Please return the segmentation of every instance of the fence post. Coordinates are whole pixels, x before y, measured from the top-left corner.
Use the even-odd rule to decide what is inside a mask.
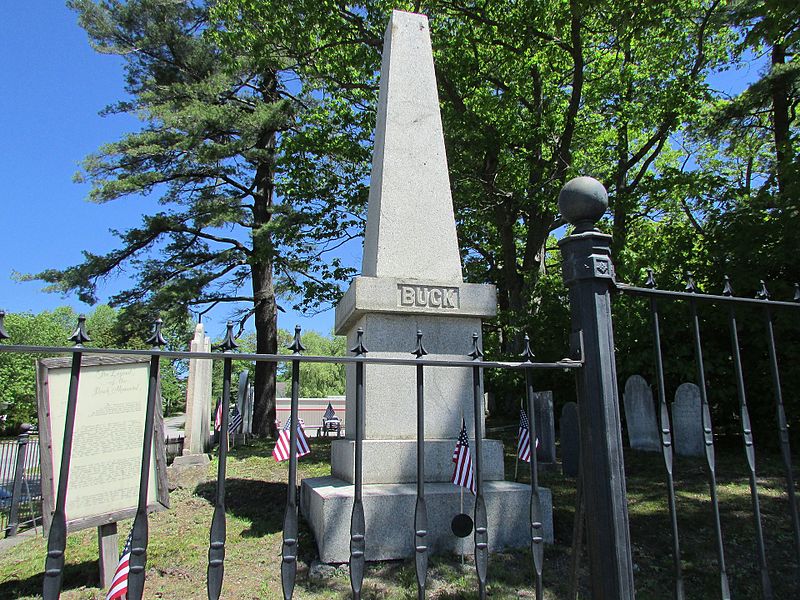
[[[32,428],[28,423],[21,426],[21,432],[17,439],[17,453],[10,512],[8,524],[5,533],[5,537],[11,537],[16,535],[19,525],[19,509],[25,466],[25,462],[29,437],[29,433]]]
[[[560,193],[558,202],[561,215],[575,227],[573,233],[559,241],[562,254],[563,279],[569,290],[572,330],[575,335],[582,333],[584,366],[578,377],[578,397],[581,438],[581,475],[583,479],[592,598],[596,600],[632,600],[634,596],[633,570],[631,553],[618,393],[611,314],[611,291],[614,275],[610,249],[611,236],[600,232],[595,226],[606,210],[608,203],[607,192],[600,182],[588,177],[578,177],[568,182]]]

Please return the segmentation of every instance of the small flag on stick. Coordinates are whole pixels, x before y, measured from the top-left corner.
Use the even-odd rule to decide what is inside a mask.
[[[221,431],[222,423],[222,404],[223,406],[222,397],[218,401],[215,412],[215,418],[214,431]]]
[[[132,527],[123,550],[120,556],[118,566],[113,577],[111,585],[105,600],[119,600],[127,597],[128,585],[129,562],[131,553],[131,549],[133,528]]]
[[[290,455],[290,432],[291,418],[289,418],[280,432],[272,454],[276,461],[280,462],[288,459]],[[310,449],[302,428],[298,421],[297,432],[297,457],[299,458],[310,453]]]
[[[326,410],[323,416],[324,421],[325,420],[329,420],[333,419],[336,415],[331,403],[329,402]]]
[[[228,433],[235,433],[242,426],[243,420],[242,416],[238,408],[235,404],[230,414],[229,418]]]
[[[521,409],[520,412],[520,420],[518,436],[518,450],[517,454],[518,458],[526,462],[530,462],[531,458],[530,427],[528,419],[525,411]],[[539,442],[538,437],[536,440],[536,446],[538,449]]]
[[[452,483],[458,486],[467,488],[474,494],[476,494],[476,485],[466,429],[465,421],[462,417],[462,427],[454,451],[452,459],[455,464],[452,479]]]

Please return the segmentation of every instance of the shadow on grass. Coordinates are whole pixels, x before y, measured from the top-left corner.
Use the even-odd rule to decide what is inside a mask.
[[[250,522],[250,528],[242,532],[242,537],[261,537],[282,531],[288,484],[245,479],[226,479],[226,490],[225,507],[227,513]],[[194,494],[203,498],[213,505],[215,500],[216,490],[216,481],[200,483],[195,489]]]
[[[88,587],[96,587],[100,586],[99,577],[99,570],[97,561],[85,561],[78,564],[65,564],[62,586],[63,591]],[[25,579],[12,580],[0,583],[0,598],[7,599],[28,596],[35,596],[41,594],[44,574],[42,572]],[[44,566],[44,557],[42,557],[42,566]]]

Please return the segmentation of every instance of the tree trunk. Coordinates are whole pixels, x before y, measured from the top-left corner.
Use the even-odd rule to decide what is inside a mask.
[[[277,134],[276,130],[264,130],[256,145],[257,149],[268,150],[270,158],[259,163],[254,178],[255,187],[253,213],[253,240],[252,277],[257,354],[277,354],[277,307],[273,282],[273,255],[275,251],[271,234],[263,230],[270,222],[273,212],[275,170],[273,159]],[[255,367],[254,384],[253,431],[256,435],[276,437],[276,363],[258,361]],[[275,73],[266,73],[262,81],[261,92],[264,102],[271,103],[277,99],[277,79]]]
[[[781,195],[785,192],[789,171],[792,167],[789,131],[790,127],[788,92],[786,82],[779,79],[773,79],[771,86],[774,138],[776,158],[776,169],[778,190]],[[786,53],[785,48],[780,44],[775,44],[772,49],[772,68],[785,63]]]
[[[256,351],[260,354],[277,354],[277,311],[272,279],[272,262],[267,260],[253,265],[253,292],[256,299],[255,309]],[[260,436],[275,436],[276,430],[275,424],[276,416],[275,387],[276,363],[258,361],[255,366],[254,383],[253,433]]]

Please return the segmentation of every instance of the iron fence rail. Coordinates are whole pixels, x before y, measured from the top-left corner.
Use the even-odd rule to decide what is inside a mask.
[[[335,363],[345,363],[382,364],[400,366],[416,366],[420,363],[424,366],[447,367],[473,367],[472,359],[416,359],[358,356],[322,356],[302,355],[242,353],[238,352],[234,355],[238,361],[265,362]],[[157,356],[161,358],[178,359],[199,359],[222,360],[219,352],[191,352],[160,350],[117,349],[67,346],[47,346],[2,344],[0,348],[0,352],[43,354],[60,354],[83,353],[106,355],[121,355],[145,357]],[[558,370],[580,369],[583,365],[582,361],[568,358],[552,362],[537,362],[527,363],[515,361],[490,361],[482,360],[482,365],[486,368],[495,368],[515,370],[535,369]]]
[[[707,394],[705,369],[697,304],[702,302],[715,304],[727,308],[732,360],[738,399],[742,441],[748,466],[748,475],[753,516],[756,556],[763,600],[772,600],[773,592],[767,563],[755,465],[755,446],[748,407],[741,359],[736,310],[741,307],[756,308],[762,311],[772,384],[777,428],[785,476],[788,511],[791,519],[796,559],[800,565],[800,524],[792,465],[788,426],[785,413],[773,327],[772,308],[800,310],[800,286],[794,285],[794,296],[791,302],[772,300],[764,282],[754,298],[735,297],[729,278],[725,275],[722,294],[699,293],[691,273],[687,273],[687,283],[684,291],[658,290],[652,270],[648,270],[646,288],[615,282],[614,287],[617,291],[634,296],[646,297],[649,301],[653,342],[655,371],[659,402],[659,423],[668,497],[672,535],[674,578],[673,598],[681,600],[685,597],[676,513],[672,438],[666,400],[660,330],[659,300],[683,301],[689,308],[697,381],[701,402],[702,431],[718,566],[720,595],[725,600],[730,599],[731,595],[726,567],[718,497],[717,492],[713,429]]]
[[[485,361],[475,332],[469,359],[459,360],[426,359],[421,332],[417,332],[417,348],[408,351],[413,358],[368,357],[361,329],[351,357],[304,356],[300,338],[300,327],[296,329],[290,355],[234,353],[233,326],[230,322],[220,352],[200,353],[164,351],[160,320],[155,323],[150,350],[132,350],[88,348],[83,345],[90,340],[85,330],[85,318],[80,316],[78,326],[72,337],[75,347],[56,347],[0,345],[0,352],[72,353],[72,362],[57,497],[48,542],[43,585],[43,600],[55,600],[61,595],[67,534],[65,508],[77,396],[83,353],[150,357],[148,396],[139,487],[139,500],[132,531],[128,599],[140,600],[143,593],[149,533],[146,506],[151,456],[157,381],[161,358],[204,358],[223,361],[222,431],[227,431],[233,360],[287,362],[292,364],[291,418],[287,501],[284,519],[281,573],[283,596],[287,599],[293,596],[296,575],[298,525],[297,478],[297,438],[299,385],[302,363],[355,363],[356,381],[354,502],[351,516],[349,569],[353,599],[361,599],[365,565],[366,531],[364,514],[362,469],[364,432],[365,372],[367,365],[415,366],[417,382],[417,423],[418,427],[417,502],[413,526],[419,598],[425,598],[428,552],[424,476],[424,369],[430,367],[467,367],[471,369],[475,421],[474,476],[476,483],[474,546],[479,598],[487,596],[489,534],[483,491],[482,460],[482,427],[483,371],[488,368],[524,371],[531,436],[535,439],[533,400],[533,371],[539,369],[576,370],[584,365],[580,360],[566,359],[554,362],[534,362],[528,343],[521,362]],[[220,443],[214,509],[209,535],[207,591],[210,600],[220,598],[223,584],[226,534],[225,491],[228,445],[227,436],[220,436]],[[535,452],[531,452],[530,528],[533,569],[537,600],[543,599],[542,574],[543,525],[540,510]]]

